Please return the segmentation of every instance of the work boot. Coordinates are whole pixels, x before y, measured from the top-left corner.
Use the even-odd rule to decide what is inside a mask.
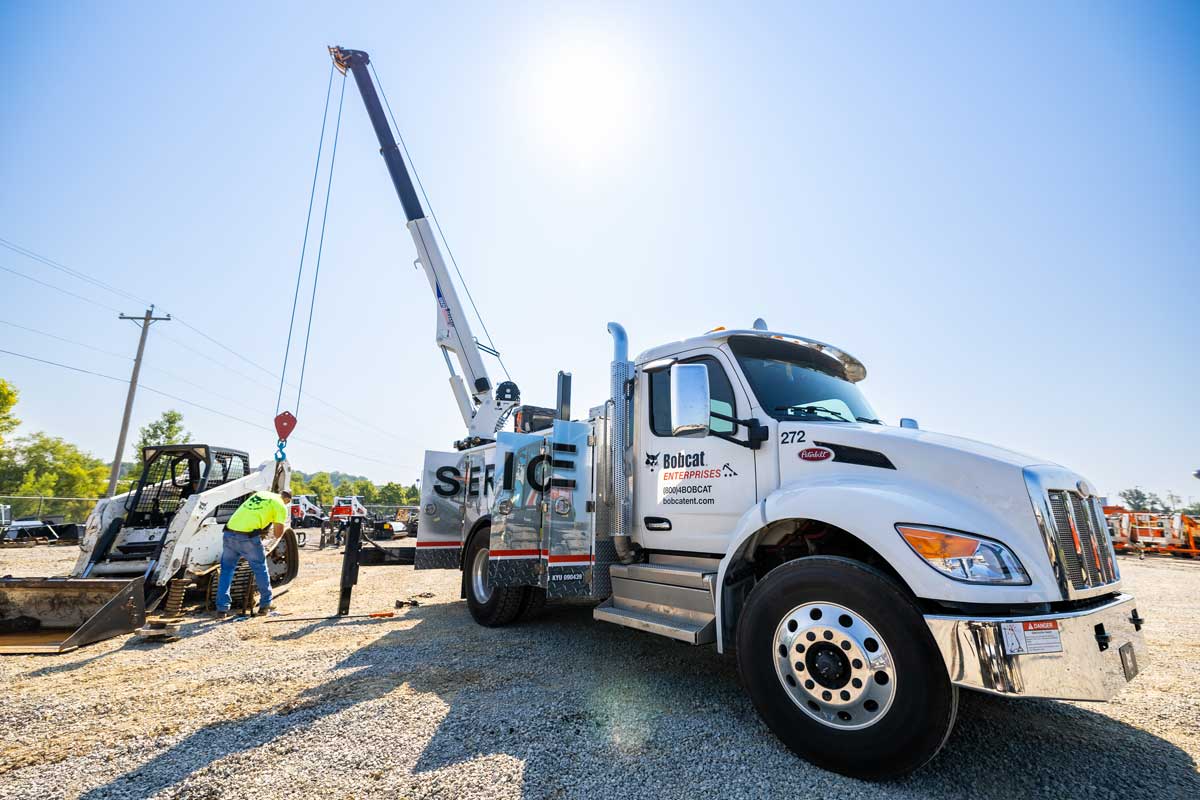
[[[263,616],[268,615],[275,610],[276,606],[273,604],[265,606],[259,606],[257,613],[259,616]]]
[[[213,612],[213,618],[216,620],[224,620],[228,618],[229,614],[228,610],[222,610],[218,609]]]

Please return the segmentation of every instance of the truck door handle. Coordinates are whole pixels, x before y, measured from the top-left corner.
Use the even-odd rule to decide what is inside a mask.
[[[668,531],[672,530],[672,524],[670,520],[666,518],[648,516],[644,518],[644,523],[647,530],[656,531]]]

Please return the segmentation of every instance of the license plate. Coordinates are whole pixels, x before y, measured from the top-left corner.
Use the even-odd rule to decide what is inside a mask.
[[[1133,643],[1129,642],[1121,646],[1119,651],[1125,675],[1127,682],[1131,680],[1137,675],[1139,670],[1134,650]]]

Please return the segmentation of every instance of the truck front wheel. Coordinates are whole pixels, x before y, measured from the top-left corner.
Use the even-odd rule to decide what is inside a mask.
[[[469,610],[476,623],[488,627],[498,627],[515,621],[522,613],[527,603],[526,594],[530,588],[523,586],[491,586],[489,579],[489,560],[490,526],[484,526],[475,533],[466,551],[463,565],[466,597]]]
[[[738,622],[737,653],[740,674],[760,715],[775,734],[794,752],[821,767],[859,778],[879,780],[906,774],[926,763],[941,749],[953,727],[957,706],[957,688],[949,680],[942,658],[915,603],[884,574],[862,563],[843,558],[818,556],[785,563],[768,573],[754,589]]]

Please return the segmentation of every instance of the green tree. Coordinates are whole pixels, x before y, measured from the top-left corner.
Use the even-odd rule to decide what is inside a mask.
[[[300,473],[293,471],[290,480],[290,488],[293,496],[303,495],[312,493]]]
[[[1129,489],[1123,490],[1119,492],[1119,496],[1124,502],[1130,511],[1139,512],[1150,511],[1151,496],[1141,489],[1137,487]]]
[[[360,497],[361,501],[365,504],[375,504],[377,496],[377,490],[374,484],[369,480],[365,479],[355,480],[352,484],[344,484],[341,488],[344,493],[355,495]]]
[[[404,504],[407,505],[418,505],[420,502],[420,493],[418,485],[415,483],[405,489]]]
[[[4,436],[16,429],[20,422],[13,414],[12,410],[15,406],[19,397],[19,391],[4,379],[0,379],[0,447],[3,447],[5,441]]]
[[[134,464],[128,475],[129,487],[135,486],[140,479],[143,467],[142,454],[145,447],[179,444],[187,443],[193,437],[184,427],[182,413],[169,408],[159,417],[139,429],[139,437],[134,446],[133,460]]]
[[[108,469],[104,462],[60,438],[38,432],[14,441],[0,459],[0,494],[20,494],[49,496],[94,498],[102,495],[106,487]],[[82,500],[56,504],[45,512],[63,514],[72,519],[81,519],[93,505],[90,501]],[[13,515],[33,514],[37,506],[19,508],[14,504]]]
[[[406,488],[398,483],[390,482],[379,488],[377,495],[376,502],[381,504],[401,506],[406,504],[405,497]]]
[[[334,488],[328,472],[319,472],[312,475],[308,481],[308,494],[316,495],[320,504],[325,505],[331,504],[334,493]]]

